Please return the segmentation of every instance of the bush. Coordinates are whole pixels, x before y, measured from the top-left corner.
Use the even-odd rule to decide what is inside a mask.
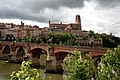
[[[98,67],[95,67],[94,62],[90,56],[88,55],[87,55],[85,60],[80,57],[81,55],[78,51],[74,51],[72,55],[70,55],[64,60],[62,65],[63,69],[65,72],[68,80],[120,80],[120,75],[119,77],[120,73],[120,46],[117,46],[119,47],[112,49],[114,50],[108,50],[107,55],[106,53],[103,57],[102,55],[101,61],[102,62],[98,63]]]
[[[81,56],[80,52],[76,51],[74,51],[72,55],[68,55],[68,56],[64,61],[62,65],[63,69],[65,72],[68,80],[91,80],[95,78],[95,75],[96,69],[94,65],[94,63],[91,57],[89,56],[86,57],[86,60],[83,60],[81,57]]]
[[[120,46],[117,46],[119,47],[112,49],[114,50],[108,50],[107,54],[102,57],[101,60],[101,61],[98,67],[98,79],[101,80],[120,80],[120,75],[119,77],[120,73]]]
[[[11,79],[9,80],[43,80],[43,78],[41,76],[40,70],[39,72],[37,69],[31,68],[30,63],[31,65],[31,62],[27,62],[23,61],[21,66],[21,70],[17,72],[12,72],[11,77]]]

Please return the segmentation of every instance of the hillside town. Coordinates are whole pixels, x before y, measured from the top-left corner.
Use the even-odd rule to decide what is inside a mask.
[[[75,17],[75,21],[76,22],[72,23],[65,24],[61,22],[59,23],[55,23],[50,21],[48,22],[49,26],[48,27],[40,28],[40,27],[36,25],[34,26],[29,25],[25,25],[23,21],[22,20],[20,25],[18,25],[11,23],[0,23],[0,39],[3,40],[4,40],[7,34],[11,34],[14,35],[15,38],[23,38],[27,36],[38,37],[44,37],[50,32],[57,34],[62,33],[70,33],[75,35],[77,40],[76,40],[79,45],[84,46],[92,46],[90,45],[94,46],[101,47],[103,46],[103,42],[102,38],[97,39],[93,38],[89,38],[89,35],[90,31],[88,31],[82,30],[81,22],[81,18],[80,15],[76,15]]]

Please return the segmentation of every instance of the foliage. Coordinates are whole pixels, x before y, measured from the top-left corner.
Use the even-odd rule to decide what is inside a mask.
[[[98,67],[98,79],[101,80],[119,80],[120,78],[119,74],[120,76],[120,46],[117,46],[119,47],[112,49],[114,50],[108,50],[108,53],[102,57],[101,61]]]
[[[66,75],[68,80],[91,80],[95,78],[96,69],[94,65],[94,63],[91,57],[89,56],[86,57],[86,60],[84,60],[81,58],[81,54],[77,51],[74,51],[72,55],[67,55],[69,56],[65,59],[64,60],[62,66],[64,70],[66,73]]]
[[[97,39],[102,38],[103,42],[103,47],[113,48],[118,46],[116,45],[120,45],[120,38],[113,35],[103,34],[94,33],[93,31],[89,31],[89,38],[93,38]]]
[[[14,41],[15,39],[14,35],[12,34],[7,34],[5,38],[5,41]]]
[[[101,58],[101,62],[97,64],[99,65],[96,67],[95,68],[94,62],[91,57],[87,55],[85,59],[85,60],[80,58],[80,53],[76,51],[71,55],[64,60],[62,66],[65,72],[66,72],[67,78],[69,80],[120,80],[120,75],[119,77],[120,73],[120,46],[117,46],[119,47],[112,49],[114,50],[108,50],[108,52]]]
[[[71,34],[67,33],[62,34],[64,33],[59,34],[49,33],[48,32],[47,37],[35,37],[27,36],[23,38],[22,39],[23,42],[34,43],[44,44],[48,44],[53,45],[53,44],[62,45],[69,45],[70,46],[75,44],[75,36]],[[19,41],[17,38],[16,41]]]
[[[42,39],[40,38],[36,38],[36,42],[35,40],[36,43],[41,43],[42,41]]]
[[[49,45],[51,43],[61,45],[70,45],[68,46],[73,45],[74,45],[75,40],[75,36],[69,33],[63,33],[65,34],[62,33],[60,34],[48,33],[48,41],[47,41]]]
[[[41,78],[41,74],[40,71],[39,71],[36,69],[31,68],[30,63],[31,65],[31,62],[27,62],[23,61],[21,66],[21,70],[16,73],[14,71],[11,75],[11,79],[9,80],[44,80]]]
[[[21,42],[21,39],[20,38],[16,38],[15,42],[16,41],[17,42]]]

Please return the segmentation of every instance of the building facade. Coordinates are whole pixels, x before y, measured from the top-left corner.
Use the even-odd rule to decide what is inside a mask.
[[[72,23],[65,24],[61,22],[59,23],[53,23],[49,21],[49,27],[39,28],[39,26],[35,25],[36,26],[26,25],[21,21],[21,23],[22,24],[18,25],[11,23],[0,23],[0,38],[3,39],[4,39],[7,34],[13,34],[15,38],[23,38],[27,36],[39,37],[47,35],[48,32],[52,32],[56,34],[63,33],[70,33],[75,35],[77,40],[77,43],[82,46],[102,46],[103,42],[102,44],[102,39],[97,39],[97,40],[93,38],[89,38],[89,32],[84,30],[82,30],[81,22],[81,18],[80,15],[76,15],[75,17],[75,21],[76,22]]]

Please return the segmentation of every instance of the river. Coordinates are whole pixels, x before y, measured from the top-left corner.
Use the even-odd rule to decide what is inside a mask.
[[[10,80],[10,73],[11,75],[12,71],[16,71],[20,70],[20,64],[12,63],[7,63],[3,60],[0,60],[0,80]],[[40,69],[42,73],[42,77],[43,76],[45,80],[50,80],[50,79],[48,79],[46,78],[50,76],[51,77],[51,80],[61,80],[65,80],[64,77],[64,75],[60,74],[54,74],[44,73],[44,70],[42,69]]]

